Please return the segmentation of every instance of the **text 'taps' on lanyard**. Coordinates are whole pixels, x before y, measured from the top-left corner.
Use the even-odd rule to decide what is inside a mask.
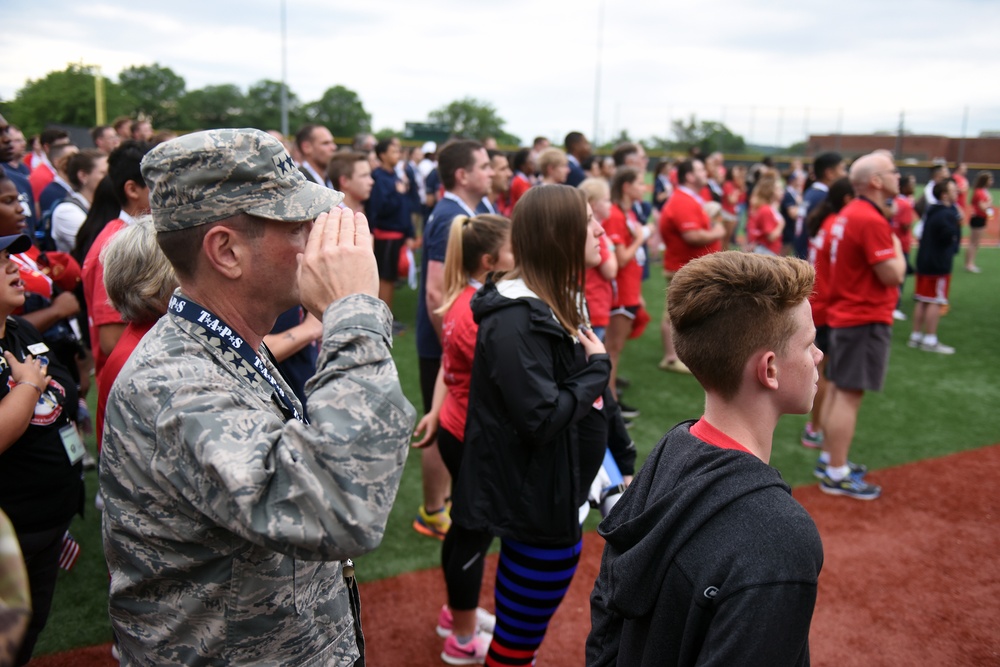
[[[173,294],[169,300],[168,311],[198,326],[218,340],[227,348],[235,353],[260,377],[267,381],[290,414],[298,421],[308,423],[304,416],[296,407],[288,394],[268,370],[266,364],[246,342],[222,320],[206,308],[184,297]],[[229,359],[241,376],[246,374],[245,367],[235,358],[230,356]]]

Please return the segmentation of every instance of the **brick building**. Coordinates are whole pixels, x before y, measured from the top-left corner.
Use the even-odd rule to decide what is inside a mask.
[[[807,145],[807,154],[812,156],[825,151],[835,150],[849,157],[869,153],[878,149],[885,149],[895,152],[897,160],[912,159],[922,163],[943,159],[950,163],[956,163],[960,159],[971,165],[1000,165],[1000,137],[955,138],[933,135],[845,135],[810,135]]]

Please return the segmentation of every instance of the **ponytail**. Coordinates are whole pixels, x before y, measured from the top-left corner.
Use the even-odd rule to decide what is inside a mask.
[[[471,218],[464,215],[455,216],[450,228],[444,267],[444,297],[442,305],[435,312],[440,315],[446,313],[467,285],[471,275],[477,272],[483,255],[496,258],[510,231],[510,220],[499,215],[484,214]]]

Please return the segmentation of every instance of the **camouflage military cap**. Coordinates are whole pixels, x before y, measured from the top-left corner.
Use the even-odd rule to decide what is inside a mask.
[[[267,133],[254,129],[219,129],[188,134],[158,145],[145,156],[141,164],[142,175],[150,189],[150,204],[156,230],[160,232],[175,231],[213,222],[243,213],[269,219],[293,222],[308,221],[338,205],[344,197],[342,193],[308,181],[299,171],[281,143]]]

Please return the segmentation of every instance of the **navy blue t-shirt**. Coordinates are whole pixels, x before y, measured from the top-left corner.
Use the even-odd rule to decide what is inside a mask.
[[[410,239],[414,236],[413,224],[410,214],[410,203],[407,195],[399,193],[396,189],[397,178],[395,173],[379,168],[372,171],[374,183],[369,198],[365,204],[365,211],[371,228],[385,231],[400,232]]]
[[[306,402],[304,388],[305,382],[316,373],[316,369],[318,357],[318,342],[313,342],[278,364],[278,368],[304,406]],[[281,314],[277,319],[271,333],[276,334],[281,333],[301,324],[305,317],[305,311],[301,306],[297,306]]]
[[[426,301],[426,280],[428,264],[431,260],[441,262],[445,261],[448,239],[452,222],[456,216],[469,214],[464,205],[447,197],[443,197],[435,206],[430,215],[425,226],[421,256],[421,269],[418,293],[416,339],[418,357],[424,359],[440,359],[442,352],[441,344],[428,316]],[[473,213],[478,214],[489,212],[481,201]]]
[[[813,184],[803,195],[803,204],[806,211],[804,219],[808,220],[808,217],[816,207],[820,205],[828,197],[828,189]],[[808,248],[809,238],[807,225],[803,225],[802,233],[798,234],[795,239],[794,247],[797,257],[805,259],[808,255]]]

